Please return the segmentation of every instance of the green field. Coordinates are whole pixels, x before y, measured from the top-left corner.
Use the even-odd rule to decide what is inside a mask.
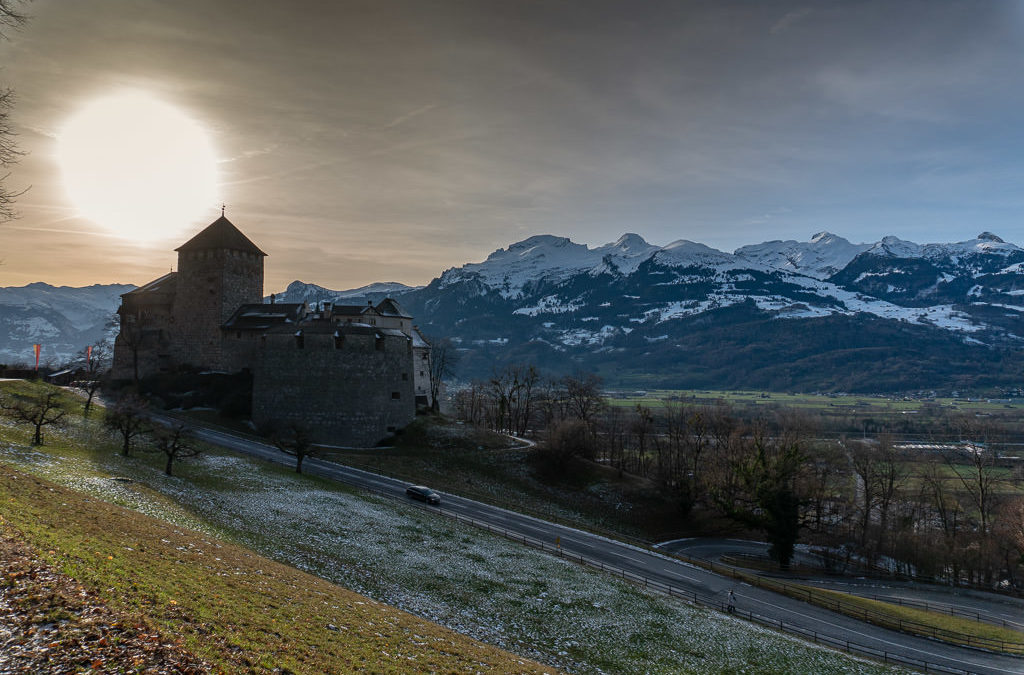
[[[1008,399],[1008,403],[1000,399],[969,400],[962,398],[943,398],[913,399],[907,398],[858,395],[814,394],[796,394],[771,392],[716,390],[654,390],[633,391],[617,390],[609,393],[608,401],[609,405],[630,407],[640,404],[661,406],[673,403],[683,403],[693,405],[707,405],[723,402],[735,405],[748,405],[770,407],[787,407],[812,411],[833,411],[837,410],[890,413],[901,413],[905,411],[917,411],[921,413],[942,410],[953,410],[970,413],[1006,413],[1020,415],[1024,410],[1024,399]]]

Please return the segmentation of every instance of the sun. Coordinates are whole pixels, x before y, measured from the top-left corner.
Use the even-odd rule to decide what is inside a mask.
[[[217,161],[206,130],[181,110],[148,94],[134,91],[119,93],[94,100],[77,111],[58,133],[57,156],[67,194],[81,215],[120,237],[149,242],[176,236],[207,216],[218,203]]]

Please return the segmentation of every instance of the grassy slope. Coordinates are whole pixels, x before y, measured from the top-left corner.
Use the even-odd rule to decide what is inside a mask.
[[[298,659],[277,647],[303,643],[303,638],[282,630],[323,630],[324,621],[340,626],[338,615],[350,616],[336,600],[307,611],[295,599],[298,589],[326,583],[284,567],[292,576],[277,584],[278,567],[245,550],[219,580],[238,595],[229,599],[220,583],[184,586],[195,594],[183,607],[178,584],[162,577],[196,562],[207,564],[229,546],[211,535],[217,531],[275,558],[489,642],[580,672],[759,672],[882,672],[887,670],[809,646],[729,618],[636,590],[631,586],[387,500],[374,499],[273,466],[215,451],[198,461],[180,464],[173,479],[163,476],[159,459],[151,454],[120,458],[111,439],[92,423],[75,418],[68,429],[50,434],[45,448],[26,448],[27,430],[0,424],[0,455],[36,473],[174,521],[178,525],[153,548],[168,556],[151,589],[132,579],[137,588],[118,600],[132,610],[150,612],[172,631],[186,608],[200,628],[184,635],[195,648],[212,650],[233,669],[250,662],[258,669],[269,667],[275,658]],[[100,590],[122,588],[106,573],[121,556],[136,556],[141,549],[101,526],[92,537],[66,534],[57,526],[34,532],[42,547],[75,564],[67,568]],[[75,552],[48,546],[46,537],[67,537]],[[221,615],[221,603],[239,605],[241,614]],[[251,557],[261,572],[237,573]],[[388,644],[385,630],[371,634]],[[6,513],[6,498],[0,496],[0,513]],[[111,481],[111,476],[126,476],[131,482]],[[298,662],[300,671],[321,671]],[[22,384],[1,383],[0,390]]]
[[[0,517],[33,545],[43,560],[98,592],[114,607],[145,617],[182,639],[186,648],[228,671],[285,669],[301,672],[346,672],[364,670],[379,672],[553,672],[541,665],[475,641],[282,564],[261,557],[248,550],[63,488],[0,464]]]

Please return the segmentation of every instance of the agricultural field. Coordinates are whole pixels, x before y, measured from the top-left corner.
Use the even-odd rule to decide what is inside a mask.
[[[722,402],[739,405],[787,407],[812,411],[827,411],[836,408],[874,410],[886,412],[923,411],[933,409],[949,409],[975,413],[1002,413],[1009,410],[1024,415],[1024,399],[1001,399],[921,398],[828,394],[797,394],[773,392],[714,390],[675,390],[653,389],[632,391],[618,390],[608,393],[608,404],[616,406],[633,406],[639,403],[663,405],[670,402],[704,405]]]

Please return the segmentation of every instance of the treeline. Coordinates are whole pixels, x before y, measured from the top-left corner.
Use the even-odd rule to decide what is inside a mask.
[[[592,461],[650,480],[658,491],[678,504],[680,520],[698,514],[725,518],[763,534],[777,563],[788,567],[798,542],[811,544],[822,555],[825,565],[834,569],[875,566],[914,577],[934,577],[947,582],[1024,588],[1024,471],[1019,464],[1001,457],[998,448],[1005,430],[985,419],[950,411],[942,426],[971,442],[932,452],[900,450],[881,427],[870,437],[821,440],[815,419],[791,409],[742,411],[723,403],[697,406],[675,401],[658,408],[640,404],[630,408],[608,406],[602,395],[600,378],[587,374],[545,379],[532,366],[509,366],[486,381],[477,381],[454,395],[455,414],[468,422],[518,436],[532,433],[542,440],[534,453],[539,469],[564,475],[582,461]]]

